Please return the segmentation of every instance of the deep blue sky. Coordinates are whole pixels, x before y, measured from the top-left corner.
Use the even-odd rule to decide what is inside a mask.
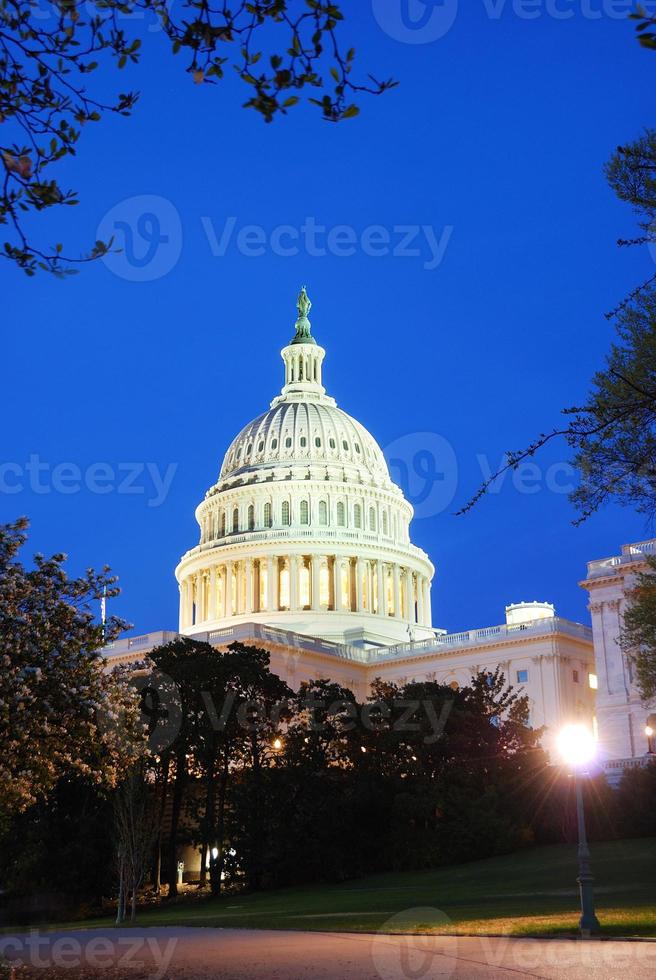
[[[558,421],[559,408],[583,398],[591,373],[600,365],[613,333],[603,314],[653,267],[648,252],[618,251],[615,240],[634,231],[634,217],[606,187],[601,167],[613,148],[651,124],[656,56],[637,47],[630,24],[605,16],[567,19],[518,17],[509,1],[498,19],[488,17],[482,0],[464,4],[447,36],[428,44],[400,44],[374,21],[370,0],[357,0],[342,35],[356,46],[361,68],[400,79],[399,89],[379,99],[362,98],[360,117],[333,127],[304,106],[269,126],[239,106],[246,94],[232,79],[222,87],[194,86],[157,34],[147,37],[142,64],[130,76],[143,95],[132,119],[108,120],[88,130],[65,176],[80,192],[81,204],[56,220],[70,251],[92,240],[105,214],[132,221],[134,195],[154,195],[170,202],[182,222],[181,252],[172,270],[151,282],[129,281],[98,262],[64,283],[41,275],[31,281],[6,263],[0,269],[4,299],[3,460],[22,468],[34,454],[51,469],[41,479],[46,491],[0,492],[1,520],[25,513],[32,519],[31,550],[68,552],[71,572],[108,562],[119,575],[124,593],[112,605],[140,631],[177,627],[176,561],[198,539],[193,510],[217,475],[224,451],[242,425],[266,408],[283,383],[279,350],[291,337],[297,288],[306,281],[313,303],[313,332],[326,348],[325,379],[330,393],[386,446],[393,444],[411,469],[421,449],[445,444],[418,434],[433,433],[450,443],[457,461],[456,500],[445,502],[443,488],[455,483],[449,454],[436,460],[448,478],[437,487],[436,512],[414,522],[413,537],[438,566],[433,589],[434,623],[452,630],[501,623],[506,602],[537,598],[554,601],[560,614],[587,622],[586,596],[578,586],[587,560],[614,553],[622,542],[647,536],[650,530],[630,511],[608,508],[577,529],[567,497],[544,488],[526,495],[509,482],[465,518],[452,515],[481,479],[481,456],[493,467],[506,449],[519,447]],[[271,231],[283,223],[299,228],[308,216],[328,227],[347,224],[359,235],[371,225],[382,225],[398,243],[398,224],[454,228],[442,264],[426,270],[427,250],[420,256],[319,256],[243,255],[232,243],[224,256],[212,255],[201,218],[220,235],[227,217]],[[143,493],[57,493],[51,468],[61,463],[119,465],[135,462],[178,467],[163,505],[148,507],[155,491],[146,476],[136,480]],[[566,448],[553,446],[539,458],[543,484],[551,465],[567,459]]]

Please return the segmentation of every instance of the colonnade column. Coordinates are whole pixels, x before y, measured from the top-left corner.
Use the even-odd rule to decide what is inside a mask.
[[[424,595],[424,625],[430,628],[432,618],[430,595],[430,583],[428,578],[423,579]]]
[[[384,563],[379,559],[376,564],[377,580],[377,604],[376,613],[380,616],[386,616],[386,595],[384,569]]]
[[[292,555],[289,559],[290,591],[290,611],[297,611],[299,607],[299,565],[298,556]]]
[[[311,555],[311,609],[317,612],[320,608],[320,579],[321,557],[317,555]]]
[[[202,623],[204,618],[203,603],[203,572],[197,572],[195,578],[196,613],[195,619],[197,624]]]
[[[215,565],[210,569],[209,588],[209,600],[208,619],[213,620],[217,618],[217,569]]]
[[[393,586],[394,608],[394,615],[397,619],[401,617],[400,583],[400,569],[398,565],[394,563],[393,568]]]
[[[227,561],[225,567],[225,589],[224,593],[225,609],[226,618],[232,616],[234,611],[233,569],[233,561]]]
[[[334,607],[336,611],[343,611],[342,590],[342,559],[338,556],[334,556],[333,563],[333,581],[334,603]]]
[[[355,580],[356,578],[355,587],[355,611],[361,612],[363,607],[362,598],[362,578],[363,564],[362,559],[358,558],[355,563]]]
[[[273,556],[267,556],[267,589],[266,604],[268,612],[274,612],[277,608],[277,603],[274,590],[274,561],[276,561]],[[276,585],[278,571],[276,566],[275,571]]]
[[[245,563],[245,613],[249,614],[253,612],[253,592],[254,564],[252,558],[246,558]]]
[[[417,602],[417,609],[416,620],[419,625],[424,625],[424,605],[423,582],[423,578],[417,573],[415,580],[416,584]]]

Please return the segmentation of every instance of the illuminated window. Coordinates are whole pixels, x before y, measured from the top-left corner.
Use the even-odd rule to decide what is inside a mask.
[[[528,669],[517,670],[516,675],[517,683],[528,683]]]
[[[307,500],[303,500],[300,504],[300,523],[303,525],[309,525],[309,505]]]
[[[328,510],[326,501],[323,500],[319,502],[319,525],[326,526],[328,522]]]
[[[255,526],[255,517],[254,506],[250,505],[248,509],[248,529],[252,531]]]
[[[232,523],[232,527],[233,533],[239,531],[239,512],[238,508],[234,508],[233,513]]]
[[[354,526],[357,528],[361,528],[362,524],[362,516],[361,507],[358,503],[354,507]]]
[[[267,502],[264,507],[264,525],[268,528],[272,526],[272,510],[271,503]]]
[[[596,674],[590,673],[588,676],[588,680],[590,689],[594,690],[598,690],[598,679]]]
[[[343,563],[341,566],[340,576],[341,582],[341,593],[342,605],[345,610],[349,610],[351,605],[350,598],[350,580],[349,567],[348,563]]]
[[[342,527],[345,526],[345,508],[344,503],[340,501],[337,505],[337,525]]]
[[[290,525],[290,505],[288,501],[283,501],[282,505],[281,514],[281,523],[284,525]]]

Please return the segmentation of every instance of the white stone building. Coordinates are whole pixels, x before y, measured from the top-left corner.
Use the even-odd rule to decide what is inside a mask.
[[[509,681],[524,690],[530,699],[532,725],[547,728],[546,743],[563,723],[579,719],[593,725],[595,672],[591,629],[557,617],[548,603],[524,603],[508,606],[504,624],[449,635],[432,627],[430,591],[434,568],[427,555],[410,541],[412,507],[392,481],[382,451],[369,431],[338,407],[322,385],[324,352],[311,335],[308,294],[301,290],[294,338],[283,350],[284,386],[267,411],[243,428],[227,450],[217,481],[196,509],[200,542],[184,555],[175,571],[180,589],[179,632],[223,647],[237,638],[268,648],[273,669],[293,687],[310,678],[327,678],[346,685],[363,698],[376,677],[398,682],[431,679],[451,684],[465,685],[476,671],[501,666]],[[109,658],[130,662],[177,634],[155,633],[119,641],[105,651]]]
[[[628,766],[645,764],[651,746],[645,730],[656,710],[656,704],[647,705],[642,702],[637,688],[631,663],[620,647],[619,636],[628,593],[634,585],[637,573],[647,570],[644,554],[656,554],[656,538],[647,541],[624,545],[621,554],[588,563],[588,577],[580,584],[589,592],[598,685],[596,696],[596,712],[600,754],[609,775],[618,774]]]

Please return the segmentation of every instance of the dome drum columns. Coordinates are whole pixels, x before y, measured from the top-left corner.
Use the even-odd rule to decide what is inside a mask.
[[[430,628],[429,577],[407,567],[378,560],[332,555],[306,555],[292,554],[288,556],[272,556],[231,560],[188,574],[181,582],[180,629],[184,631],[236,617],[267,613],[311,611],[315,612],[360,613],[397,619]]]

